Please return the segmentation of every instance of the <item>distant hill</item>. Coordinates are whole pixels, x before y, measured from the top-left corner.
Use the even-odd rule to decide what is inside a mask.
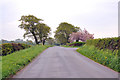
[[[3,40],[4,39],[0,40],[0,44],[5,43],[11,43],[11,41]]]
[[[24,41],[21,39],[16,39],[15,41],[11,41],[5,40],[1,39],[3,40],[0,40],[0,44],[7,43],[22,43],[30,45],[35,45],[35,43],[29,40],[25,41]]]

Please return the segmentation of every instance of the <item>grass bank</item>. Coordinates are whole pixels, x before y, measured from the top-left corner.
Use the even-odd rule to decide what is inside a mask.
[[[119,58],[118,55],[119,54],[120,54],[119,52],[118,54],[118,51],[119,50],[114,50],[114,52],[111,50],[107,50],[109,49],[103,50],[104,49],[100,50],[94,46],[92,45],[85,45],[76,50],[79,52],[79,53],[97,62],[110,68],[118,72],[120,72],[120,62],[119,64],[120,59],[117,58]]]
[[[71,46],[65,45],[61,45],[61,47],[65,47],[72,48],[79,48],[81,46]]]
[[[18,51],[6,56],[4,56],[2,57],[2,61],[0,61],[0,65],[2,62],[2,78],[7,78],[11,75],[13,75],[18,71],[24,67],[26,65],[32,61],[32,59],[39,55],[39,54],[47,48],[51,46],[44,45],[46,46],[39,45],[35,45],[37,46],[33,46],[27,49]]]

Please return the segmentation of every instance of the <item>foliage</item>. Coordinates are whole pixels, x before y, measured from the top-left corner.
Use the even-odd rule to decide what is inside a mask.
[[[97,49],[95,46],[91,45],[83,45],[85,46],[78,48],[80,49],[77,49],[78,52],[83,55],[97,62],[110,68],[116,71],[120,72],[120,65],[119,61],[117,61],[120,60],[120,59],[118,59],[118,55],[119,53],[120,54],[119,52],[118,54],[118,51],[119,50],[114,50],[114,52],[112,52],[112,51],[108,49],[104,50],[103,49],[101,50]]]
[[[9,76],[14,74],[21,69],[30,62],[32,61],[32,59],[39,55],[39,54],[47,48],[51,46],[43,46],[35,45],[37,46],[33,46],[30,48],[15,52],[9,55],[5,56],[2,57],[2,61],[0,61],[1,64],[2,62],[2,78],[6,78],[9,77]]]
[[[73,46],[65,45],[61,45],[61,47],[73,48],[79,48],[81,46]]]
[[[70,35],[70,39],[69,37],[70,42],[74,42],[74,41],[78,42],[80,40],[84,42],[87,40],[95,38],[93,36],[93,34],[90,34],[85,28],[82,32],[82,30],[78,32],[74,32],[71,34]]]
[[[34,45],[36,44],[32,41],[27,39],[28,40],[24,41],[21,39],[17,39],[13,41],[9,41],[2,39],[1,41],[0,39],[1,44],[8,43],[22,43],[30,45]]]
[[[2,44],[0,44],[0,58],[2,55]]]
[[[38,23],[37,26],[37,35],[39,36],[40,42],[43,42],[44,44],[44,42],[47,38],[50,33],[50,29],[51,31],[50,27],[43,23]]]
[[[13,48],[12,44],[8,43],[4,43],[3,45],[2,43],[2,47],[1,51],[2,51],[1,55],[4,55],[2,56],[12,53],[13,49]]]
[[[32,40],[28,40],[27,38],[26,42],[23,43],[30,45],[35,45],[35,44]]]
[[[89,40],[85,43],[88,45],[93,45],[98,48],[101,49],[109,49],[113,51],[116,50],[120,49],[120,37],[117,37],[113,38],[109,38],[97,39]]]
[[[71,46],[82,46],[86,43],[84,42],[72,42],[74,43],[69,43],[66,45]]]
[[[40,21],[44,21],[43,20],[36,17],[32,15],[27,15],[29,16],[22,16],[20,20],[18,20],[22,22],[21,23],[19,26],[20,28],[25,30],[26,32],[24,35],[25,38],[26,36],[29,37],[33,37],[35,40],[36,44],[40,44],[38,43],[43,42],[44,44],[45,40],[50,32],[50,27],[49,27],[45,24],[40,22]]]
[[[31,46],[26,44],[21,43],[23,44],[19,43],[18,44],[16,43],[5,43],[3,44],[2,45],[2,50],[1,48],[2,52],[1,55],[4,56],[5,56],[12,53],[16,51],[18,51],[22,49],[29,48]]]
[[[54,45],[55,44],[55,40],[51,37],[47,38],[46,42],[50,45]]]
[[[36,44],[38,44],[38,41],[36,35],[36,27],[37,29],[36,24],[40,23],[38,22],[43,20],[42,19],[38,19],[38,18],[32,15],[27,15],[29,16],[22,16],[20,20],[18,20],[22,22],[21,23],[19,26],[20,28],[25,30],[27,32],[24,34],[24,38],[27,34],[29,38],[30,37],[33,36],[35,40]],[[32,34],[32,35],[31,36],[31,34]]]
[[[58,25],[60,26],[58,26],[56,31],[55,32],[55,36],[54,36],[58,43],[63,44],[65,44],[69,42],[69,36],[72,32],[76,32],[80,30],[80,28],[78,27],[73,26],[73,25],[66,22],[63,22]]]

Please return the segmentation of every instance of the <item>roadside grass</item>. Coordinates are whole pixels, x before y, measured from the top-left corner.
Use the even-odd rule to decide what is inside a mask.
[[[77,53],[78,52],[83,55],[99,63],[112,69],[118,72],[120,72],[120,65],[119,61],[120,59],[117,58],[119,58],[118,55],[119,54],[120,54],[119,52],[118,54],[118,51],[119,50],[114,50],[114,52],[112,52],[112,50],[105,49],[104,51],[103,49],[101,50],[97,49],[95,46],[91,45],[85,45],[77,49]]]
[[[80,48],[82,46],[71,46],[65,45],[61,45],[61,47],[65,47],[74,48]]]
[[[2,57],[2,61],[0,61],[1,64],[2,62],[2,78],[8,78],[12,75],[16,74],[16,72],[23,68],[23,67],[32,61],[32,59],[39,55],[39,54],[47,48],[51,46],[46,45],[42,46],[43,45],[35,45],[37,46],[33,46],[27,49],[22,50],[18,51],[15,52],[9,55],[5,56]]]

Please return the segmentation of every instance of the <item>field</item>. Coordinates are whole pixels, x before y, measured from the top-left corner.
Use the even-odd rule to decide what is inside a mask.
[[[46,46],[39,45],[35,45],[37,46],[33,46],[27,49],[22,50],[18,51],[15,52],[9,55],[5,56],[2,57],[2,61],[0,61],[0,65],[2,62],[2,78],[6,78],[11,76],[12,75],[13,75],[18,71],[24,67],[26,65],[32,61],[32,59],[39,55],[39,54],[47,48],[51,46],[44,45]]]

